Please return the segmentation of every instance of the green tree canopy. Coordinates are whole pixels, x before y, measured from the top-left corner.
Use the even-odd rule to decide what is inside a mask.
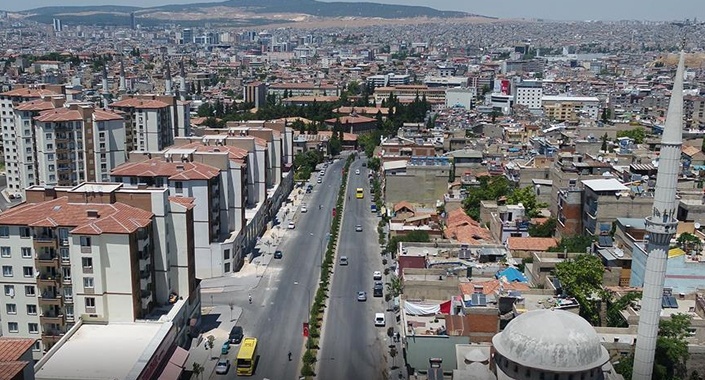
[[[555,231],[557,225],[557,221],[555,218],[551,217],[543,223],[535,225],[530,225],[528,230],[530,237],[552,237]]]
[[[518,204],[520,203],[524,206],[526,215],[531,218],[539,215],[538,209],[547,207],[547,204],[537,202],[536,194],[533,187],[529,186],[521,188],[517,188],[510,192],[507,196],[507,204]]]
[[[597,297],[606,298],[602,289],[604,267],[601,261],[598,257],[587,254],[581,254],[572,259],[567,260],[556,264],[555,273],[566,293],[574,297],[580,303],[580,315],[594,325],[599,325],[600,320],[597,305],[593,298]]]
[[[617,132],[617,137],[628,137],[634,140],[637,145],[643,143],[646,137],[646,130],[642,127],[637,127],[631,130],[621,131]]]

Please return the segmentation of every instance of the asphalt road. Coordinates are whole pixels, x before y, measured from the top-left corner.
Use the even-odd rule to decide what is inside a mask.
[[[386,332],[393,324],[392,314],[386,312],[386,307],[382,297],[373,297],[373,271],[383,271],[382,259],[376,230],[378,219],[370,210],[371,198],[366,168],[361,166],[366,159],[362,158],[355,161],[351,167],[347,192],[349,196],[344,213],[340,236],[338,256],[348,256],[349,266],[341,266],[336,263],[330,294],[330,304],[327,310],[318,369],[317,378],[322,380],[337,379],[382,379],[387,369],[384,353],[388,343]],[[374,314],[379,312],[387,314],[387,327],[374,327]],[[360,290],[366,291],[369,295],[366,302],[357,301],[356,293]],[[364,199],[356,199],[355,191],[359,186],[366,190]],[[356,232],[355,227],[358,223],[363,226],[363,232]],[[360,175],[355,175],[356,168],[361,171]]]
[[[296,229],[283,232],[282,240],[278,247],[283,253],[283,260],[271,260],[257,287],[251,291],[253,304],[247,302],[248,291],[240,289],[227,290],[204,297],[203,301],[206,306],[209,301],[217,305],[227,305],[232,301],[243,309],[238,324],[242,326],[246,336],[258,337],[258,351],[259,359],[254,375],[249,379],[268,379],[277,380],[298,379],[298,370],[303,349],[302,323],[307,321],[312,297],[314,296],[320,272],[321,255],[326,246],[326,236],[329,231],[332,218],[332,212],[341,182],[341,171],[344,165],[344,159],[339,160],[329,165],[322,184],[316,184],[317,173],[313,175],[314,190],[304,198],[308,208],[308,213],[301,213],[297,210],[293,215]],[[211,379],[226,379],[237,378],[234,367],[225,375],[213,375]],[[232,361],[237,353],[237,347],[230,351],[229,357]],[[292,215],[290,212],[289,217],[280,227],[285,228]],[[292,352],[292,361],[288,360],[287,353]],[[319,211],[319,205],[324,206]]]

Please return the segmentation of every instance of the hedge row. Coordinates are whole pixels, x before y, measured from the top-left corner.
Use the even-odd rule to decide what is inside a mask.
[[[350,155],[346,161],[343,171],[341,188],[340,187],[336,204],[336,210],[338,210],[333,218],[330,233],[330,237],[321,270],[319,282],[318,286],[310,312],[309,336],[306,342],[306,349],[302,358],[303,364],[300,375],[308,377],[316,375],[314,370],[317,359],[317,352],[319,348],[320,336],[323,320],[323,316],[330,287],[331,271],[334,264],[335,256],[335,250],[337,245],[340,227],[342,220],[343,208],[346,191],[347,179],[350,166],[354,160],[354,156]]]

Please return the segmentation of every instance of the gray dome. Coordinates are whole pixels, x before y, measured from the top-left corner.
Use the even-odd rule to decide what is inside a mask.
[[[601,345],[599,337],[592,326],[585,319],[573,313],[560,310],[541,309],[530,311],[520,315],[511,321],[501,333],[494,336],[492,342],[497,352],[511,361],[526,367],[555,372],[578,372],[601,367],[610,359],[607,350]]]

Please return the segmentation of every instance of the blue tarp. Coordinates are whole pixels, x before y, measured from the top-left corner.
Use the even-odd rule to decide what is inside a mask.
[[[497,272],[495,276],[497,278],[506,277],[508,282],[528,282],[525,276],[516,268],[511,267],[501,271]]]

